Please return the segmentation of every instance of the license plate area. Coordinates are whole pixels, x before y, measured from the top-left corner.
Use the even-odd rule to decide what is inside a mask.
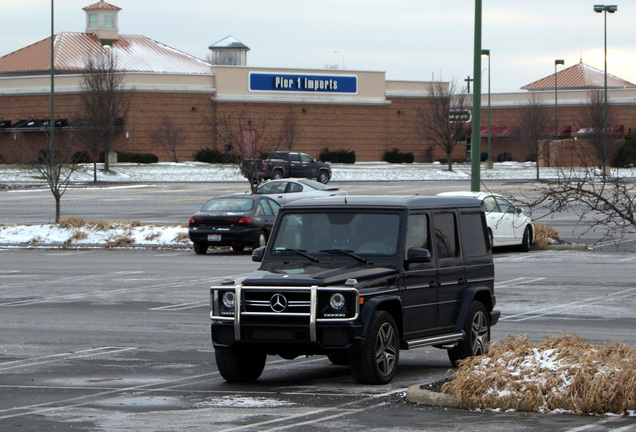
[[[216,242],[221,241],[221,235],[219,234],[208,234],[208,241],[212,242]]]

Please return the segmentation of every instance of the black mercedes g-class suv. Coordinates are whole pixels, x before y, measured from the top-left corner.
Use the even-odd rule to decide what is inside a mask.
[[[490,327],[499,320],[499,311],[495,311],[494,268],[483,208],[480,200],[452,197],[339,196],[295,201],[281,208],[267,246],[253,250],[252,260],[261,263],[259,269],[240,282],[226,280],[222,285],[211,287],[211,330],[217,366],[224,379],[233,382],[254,381],[261,375],[268,355],[278,355],[289,360],[301,355],[326,355],[334,364],[350,364],[354,378],[361,384],[387,384],[396,373],[400,351],[425,346],[447,349],[451,362],[485,352],[490,338]]]

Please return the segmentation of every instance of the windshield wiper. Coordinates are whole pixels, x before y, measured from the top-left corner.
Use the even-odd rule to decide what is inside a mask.
[[[350,250],[340,249],[327,249],[323,250],[320,250],[319,252],[331,254],[345,254],[352,257],[360,262],[365,263],[363,264],[367,264],[370,262],[363,257],[354,253],[354,252]]]
[[[319,259],[318,259],[310,254],[305,250],[289,248],[282,248],[278,249],[274,249],[274,252],[288,252],[290,251],[305,257],[312,261],[313,262],[319,262]]]

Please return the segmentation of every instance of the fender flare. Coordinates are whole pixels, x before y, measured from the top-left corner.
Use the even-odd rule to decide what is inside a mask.
[[[400,339],[402,339],[403,331],[403,320],[402,313],[403,307],[401,298],[397,295],[390,295],[388,296],[376,297],[365,302],[360,312],[360,319],[363,323],[362,336],[366,337],[368,328],[374,313],[377,310],[385,311],[391,314],[395,320],[400,332]]]
[[[454,330],[458,332],[463,329],[472,302],[476,299],[483,303],[489,313],[493,311],[494,305],[493,297],[490,289],[486,286],[475,286],[467,289],[462,300],[462,306],[456,321]]]

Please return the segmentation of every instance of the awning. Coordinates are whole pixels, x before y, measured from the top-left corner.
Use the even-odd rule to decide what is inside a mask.
[[[491,126],[490,131],[490,136],[497,138],[505,138],[515,136],[518,132],[518,128],[514,127],[502,126]],[[480,133],[483,138],[488,136],[488,126],[482,127]]]
[[[622,137],[624,134],[624,125],[612,125],[608,127],[608,134],[614,137]],[[579,128],[574,134],[576,136],[588,136],[595,133],[602,133],[602,131],[594,130],[596,129],[588,127]]]

